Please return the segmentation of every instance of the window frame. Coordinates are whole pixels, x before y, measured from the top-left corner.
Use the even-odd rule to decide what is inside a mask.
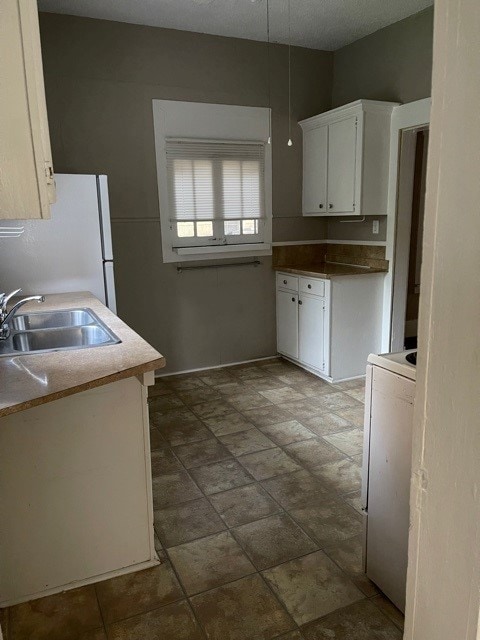
[[[264,108],[157,100],[153,100],[153,107],[161,229],[163,262],[176,262],[194,260],[213,260],[222,258],[271,255],[272,219],[271,192],[272,188],[271,145],[266,143],[269,129],[269,109]],[[264,217],[258,218],[259,234],[228,235],[219,227],[231,218],[218,218],[213,221],[215,242],[211,240],[212,236],[203,238],[193,237],[179,238],[176,231],[176,221],[171,219],[170,208],[170,187],[167,172],[166,142],[172,139],[182,139],[203,142],[221,142],[243,143],[260,142],[264,144],[264,183],[262,187],[264,202]]]

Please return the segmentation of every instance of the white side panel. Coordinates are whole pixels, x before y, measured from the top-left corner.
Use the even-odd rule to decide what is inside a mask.
[[[368,525],[366,559],[366,574],[403,612],[405,609],[406,581],[408,554],[410,480],[411,474],[413,411],[414,407],[415,383],[385,370],[375,367],[373,371],[370,428],[370,446],[368,492]]]
[[[333,380],[341,380],[364,375],[369,353],[379,353],[381,345],[381,332],[383,289],[383,274],[366,274],[359,276],[345,276],[332,278],[331,309],[331,351],[330,355],[331,369],[330,374]]]
[[[104,275],[105,285],[106,299],[106,303],[108,307],[113,313],[117,314],[116,301],[115,283],[114,272],[114,262],[104,262]]]
[[[105,292],[98,202],[97,179],[95,175],[76,175],[56,174],[57,201],[51,208],[51,219],[39,221],[27,221],[23,223],[26,231],[18,238],[0,239],[0,289],[8,291],[21,287],[25,294],[57,293],[86,290],[91,292],[105,303]]]
[[[111,235],[110,210],[108,192],[108,179],[106,175],[97,176],[98,197],[100,218],[103,255],[103,260],[113,260],[113,251]]]
[[[146,388],[134,377],[1,418],[0,441],[0,509],[3,517],[0,532],[0,604],[12,603],[54,589],[69,588],[77,582],[99,578],[110,572],[145,563],[155,558],[153,539],[153,519]]]

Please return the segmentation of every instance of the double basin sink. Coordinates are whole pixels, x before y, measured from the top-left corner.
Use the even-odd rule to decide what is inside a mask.
[[[86,308],[42,312],[18,315],[13,318],[10,324],[11,333],[8,339],[0,341],[0,356],[29,354],[74,349],[79,349],[96,347],[119,343],[120,339],[105,325],[91,309]]]

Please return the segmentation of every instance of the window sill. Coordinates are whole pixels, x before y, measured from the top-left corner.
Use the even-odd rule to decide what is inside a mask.
[[[173,249],[168,254],[164,256],[163,262],[166,263],[184,261],[221,259],[227,257],[232,258],[236,258],[252,256],[267,256],[272,254],[271,243],[251,243],[253,244],[227,245],[204,247],[188,247]]]

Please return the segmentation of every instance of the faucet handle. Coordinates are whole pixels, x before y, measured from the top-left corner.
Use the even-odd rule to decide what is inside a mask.
[[[2,308],[2,311],[5,312],[6,310],[7,305],[10,299],[22,291],[21,287],[18,289],[13,291],[7,294],[5,293],[0,294],[1,295],[0,299],[0,303]]]

